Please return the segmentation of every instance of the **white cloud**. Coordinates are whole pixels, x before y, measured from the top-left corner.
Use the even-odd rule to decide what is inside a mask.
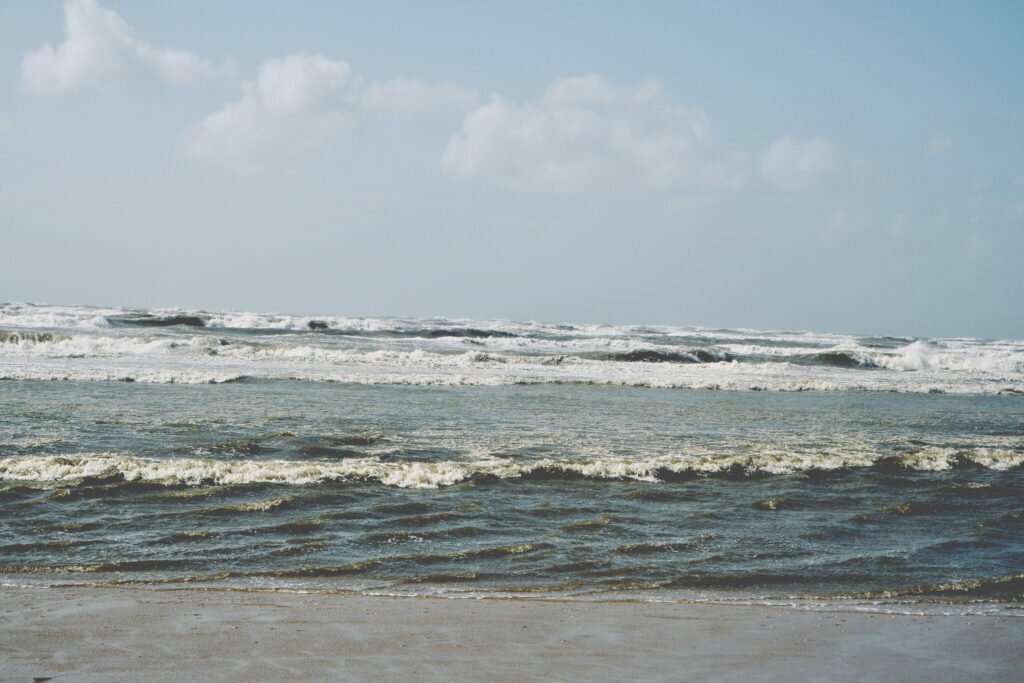
[[[317,55],[291,55],[283,58],[267,60],[259,69],[256,79],[242,83],[242,98],[229,103],[186,130],[183,139],[184,152],[190,157],[244,167],[254,167],[288,160],[316,149],[345,131],[352,123],[351,104],[354,79],[348,64]]]
[[[364,118],[381,113],[418,113],[448,108],[465,109],[477,103],[476,93],[452,84],[432,85],[401,79],[364,86],[347,63],[330,59],[322,55],[293,54],[263,62],[254,80],[243,82],[241,99],[229,103],[186,130],[182,142],[184,154],[192,158],[249,170],[280,163],[288,163],[324,149]]]
[[[833,146],[822,138],[800,140],[790,137],[785,137],[773,143],[763,155],[761,161],[761,172],[763,176],[781,188],[796,189],[806,186],[835,169],[838,163],[838,156]]]
[[[632,87],[617,86],[596,75],[557,80],[539,100],[520,105],[494,94],[489,102],[466,115],[461,131],[451,138],[443,157],[444,169],[454,177],[467,180],[485,179],[515,186],[569,192],[595,188],[642,189],[660,191],[690,190],[711,185],[736,184],[741,180],[724,163],[712,160],[708,154],[710,136],[707,122],[703,114],[665,103],[660,85],[648,81]]]
[[[132,28],[114,11],[103,8],[94,0],[66,0],[64,6],[65,40],[55,47],[48,43],[36,50],[25,54],[21,64],[20,86],[24,91],[41,96],[57,96],[120,89],[145,80],[155,80],[170,85],[181,86],[226,75],[230,69],[215,66],[208,61],[188,52],[167,48],[156,48],[139,39]]]

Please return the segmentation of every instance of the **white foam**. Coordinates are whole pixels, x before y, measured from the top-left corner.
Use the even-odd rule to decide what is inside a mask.
[[[798,367],[783,363],[751,364],[717,363],[685,365],[605,362],[574,360],[551,365],[535,362],[481,360],[477,355],[447,357],[436,354],[411,352],[391,359],[354,357],[350,363],[238,360],[196,357],[188,358],[129,356],[83,359],[49,358],[3,358],[0,362],[0,379],[25,380],[122,381],[153,383],[221,383],[248,377],[253,379],[315,381],[370,385],[443,386],[487,386],[549,384],[581,384],[662,389],[689,389],[734,391],[870,391],[916,393],[997,394],[1012,391],[1024,394],[1024,381],[980,376],[950,376],[935,372],[906,373],[882,371],[853,375],[844,369]]]
[[[866,357],[879,366],[902,371],[914,371],[935,370],[965,373],[976,373],[1010,377],[1024,374],[1024,350],[1021,345],[1003,342],[982,343],[957,341],[929,342],[919,340],[890,353],[865,353]]]
[[[596,479],[629,479],[655,483],[662,472],[711,475],[740,468],[747,472],[778,475],[811,470],[828,470],[872,466],[883,454],[858,450],[836,453],[773,451],[761,448],[756,454],[728,455],[669,454],[634,458],[610,455],[580,458],[521,461],[496,457],[428,462],[385,460],[373,457],[347,459],[343,461],[223,460],[196,458],[146,458],[121,454],[95,453],[55,456],[16,456],[0,458],[0,481],[16,482],[72,483],[83,478],[118,475],[129,481],[156,482],[171,485],[235,485],[261,483],[303,485],[329,481],[369,480],[393,487],[422,489],[450,486],[481,475],[513,480],[537,472],[573,474]],[[938,471],[952,469],[962,458],[991,469],[1004,470],[1024,465],[1024,449],[963,449],[927,447],[898,457],[898,463],[910,469]]]
[[[99,329],[108,327],[106,316],[122,313],[122,309],[106,308],[96,308],[80,306],[52,306],[17,303],[2,303],[0,307],[0,327],[8,328],[49,329]]]
[[[598,325],[570,327],[537,323],[437,319],[343,318],[165,310],[149,311],[1,304],[0,325],[12,332],[0,346],[0,377],[11,379],[124,380],[165,383],[218,383],[243,377],[374,384],[490,386],[514,384],[572,383],[617,386],[732,390],[827,391],[885,391],[927,393],[1024,393],[1024,342],[958,339],[917,341],[884,349],[866,345],[852,336],[831,334]],[[104,315],[144,314],[162,315],[202,314],[215,329],[108,327]],[[728,353],[740,358],[738,362],[690,363],[645,363],[606,360],[610,354],[644,350],[683,355],[699,349],[714,354]],[[315,318],[337,328],[368,331],[403,331],[399,338],[295,333]],[[440,328],[500,331],[519,336],[426,338],[407,335]],[[861,364],[860,368],[829,367],[813,357],[823,353],[842,353]],[[281,334],[252,335],[230,329],[281,330]],[[36,332],[44,327],[54,338]]]

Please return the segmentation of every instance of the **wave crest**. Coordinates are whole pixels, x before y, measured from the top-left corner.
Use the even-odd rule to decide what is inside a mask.
[[[938,471],[973,465],[994,470],[1006,470],[1024,465],[1024,450],[985,448],[963,449],[928,447],[916,452],[890,456],[857,452],[830,455],[785,452],[713,457],[667,455],[636,458],[606,456],[584,459],[516,461],[505,458],[435,461],[386,461],[375,457],[353,458],[337,461],[243,460],[217,460],[198,458],[151,458],[114,454],[86,454],[55,456],[13,456],[0,459],[0,481],[47,483],[69,485],[102,479],[154,483],[169,486],[192,486],[265,484],[305,485],[334,481],[370,481],[393,487],[424,489],[450,486],[473,479],[542,479],[548,477],[576,477],[603,480],[667,481],[704,477],[740,478],[867,467]]]
[[[613,353],[604,355],[601,359],[622,362],[661,363],[706,363],[731,361],[735,359],[731,354],[700,349],[689,351],[673,352],[661,351],[650,349],[638,349],[625,352]]]

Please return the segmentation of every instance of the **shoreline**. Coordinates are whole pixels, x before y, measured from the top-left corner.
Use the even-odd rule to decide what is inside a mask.
[[[868,676],[896,680],[1013,680],[1024,662],[1024,618],[992,615],[909,615],[841,610],[809,610],[779,606],[693,603],[374,596],[332,593],[226,590],[217,588],[69,587],[7,587],[0,587],[0,681],[133,680],[143,676],[167,680],[393,680],[398,678],[475,680],[624,679],[683,680],[780,679],[857,680]]]

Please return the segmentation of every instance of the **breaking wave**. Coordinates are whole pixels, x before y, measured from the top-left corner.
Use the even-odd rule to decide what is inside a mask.
[[[810,355],[809,359],[824,365],[843,368],[875,368],[879,367],[871,358],[859,357],[852,353],[833,351],[830,352],[824,352]]]
[[[670,481],[706,477],[740,478],[856,468],[876,467],[886,471],[894,469],[941,471],[969,465],[1001,471],[1024,465],[1024,450],[985,448],[966,449],[927,447],[917,452],[886,456],[857,452],[844,454],[788,453],[705,457],[664,455],[643,458],[601,457],[588,459],[516,461],[500,457],[469,461],[453,460],[432,462],[389,460],[371,457],[326,461],[255,460],[219,460],[196,458],[157,459],[115,454],[90,454],[51,456],[13,456],[0,459],[0,481],[49,483],[65,485],[103,481],[145,482],[168,486],[192,486],[268,484],[306,485],[327,482],[376,482],[390,487],[427,489],[449,486],[475,479],[536,479],[574,477],[602,480]]]
[[[668,352],[645,349],[640,349],[621,353],[608,354],[602,357],[605,360],[624,362],[662,363],[706,363],[728,361],[734,360],[733,355],[709,351],[701,349],[681,352]]]
[[[89,365],[54,362],[74,355],[48,357],[43,364],[0,362],[0,380],[119,382],[154,384],[221,384],[254,381],[281,381],[322,382],[374,386],[424,386],[475,387],[549,385],[565,385],[724,391],[833,392],[841,391],[934,394],[1024,395],[1024,380],[970,376],[962,378],[937,377],[928,373],[910,379],[885,375],[852,378],[830,375],[802,375],[781,364],[651,364],[631,372],[610,368],[608,372],[565,358],[542,359],[531,364],[511,361],[502,355],[471,353],[433,363],[418,363],[410,356],[408,365],[369,361],[333,365],[310,365],[282,362],[263,364],[249,360],[212,365],[173,363],[148,365],[118,357],[108,364]],[[670,372],[654,371],[668,365]]]
[[[160,316],[147,314],[136,316],[107,316],[107,321],[113,326],[156,327],[171,327],[175,326],[196,327],[206,327],[206,322],[202,317],[195,315],[180,315]]]
[[[571,325],[525,322],[448,319],[359,318],[200,311],[181,309],[124,309],[0,303],[0,378],[33,380],[120,381],[163,383],[222,383],[248,378],[373,384],[481,386],[524,384],[564,384],[726,390],[834,391],[888,391],[918,393],[1024,394],[1024,342],[856,336],[805,332],[773,332],[658,326]]]
[[[23,331],[8,331],[0,330],[0,343],[19,344],[27,343],[31,344],[44,343],[49,343],[66,340],[68,337],[45,332]]]

